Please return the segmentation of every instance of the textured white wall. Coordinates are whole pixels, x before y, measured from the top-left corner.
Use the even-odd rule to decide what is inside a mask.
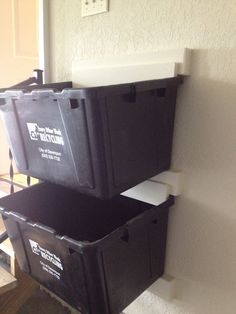
[[[110,13],[81,19],[80,0],[50,0],[51,32],[51,63],[52,79],[57,81],[71,78],[71,61],[102,56],[131,54],[135,52],[149,52],[164,48],[188,47],[194,49],[192,64],[192,76],[186,80],[179,93],[175,132],[173,158],[173,168],[181,170],[185,173],[186,181],[185,191],[171,211],[167,252],[166,272],[177,278],[177,289],[176,300],[169,302],[159,299],[154,285],[125,311],[129,314],[175,314],[179,313],[216,314],[236,314],[236,85],[236,0],[110,0]]]

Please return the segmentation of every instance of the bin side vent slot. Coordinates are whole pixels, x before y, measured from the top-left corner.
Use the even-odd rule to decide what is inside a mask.
[[[166,88],[159,88],[155,91],[157,91],[157,96],[160,97],[165,97],[166,93]]]
[[[152,224],[157,224],[158,220],[157,222],[157,219],[153,219],[155,220],[152,220]]]
[[[75,249],[69,248],[69,252],[71,255],[75,253],[77,251],[73,250]]]
[[[70,99],[71,109],[77,109],[79,106],[78,100],[73,98],[74,99]]]
[[[128,229],[125,229],[123,235],[121,236],[121,240],[127,243],[129,242],[129,233]]]

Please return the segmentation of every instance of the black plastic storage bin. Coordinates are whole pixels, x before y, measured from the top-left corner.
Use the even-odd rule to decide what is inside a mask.
[[[182,80],[181,76],[165,79],[101,87],[73,89],[66,89],[59,93],[48,90],[33,91],[28,93],[10,91],[0,94],[0,98],[4,98],[6,102],[0,106],[14,158],[20,172],[49,182],[61,184],[87,194],[93,195],[101,198],[110,198],[147,179],[165,170],[170,167],[172,140],[177,88]]]
[[[163,274],[164,266],[168,214],[168,209],[173,203],[173,197],[157,207],[152,205],[122,196],[118,196],[110,200],[100,200],[51,183],[42,183],[0,199],[0,209],[8,234],[13,245],[20,268],[84,314],[118,314],[159,277]]]

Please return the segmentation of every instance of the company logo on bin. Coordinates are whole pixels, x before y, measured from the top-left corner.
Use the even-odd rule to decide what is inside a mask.
[[[64,141],[63,139],[61,130],[59,129],[47,127],[42,127],[40,126],[36,123],[27,123],[28,133],[29,131],[30,139],[33,141],[39,141],[51,143],[64,146]]]
[[[37,242],[33,241],[34,240],[29,240],[31,247],[32,250],[34,254],[39,255],[40,255],[40,249]]]
[[[52,263],[54,265],[60,269],[63,270],[62,262],[61,262],[60,258],[53,253],[52,253],[48,250],[42,247],[36,242],[30,239],[29,238],[30,245],[33,253]]]
[[[39,135],[38,128],[37,124],[33,123],[27,123],[27,125],[29,133],[31,140],[36,141],[40,140],[39,139]]]

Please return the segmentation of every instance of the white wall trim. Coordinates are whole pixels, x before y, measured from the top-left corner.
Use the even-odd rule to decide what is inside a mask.
[[[122,195],[152,204],[156,205],[156,206],[166,201],[169,195],[177,196],[181,195],[182,191],[183,183],[183,175],[181,172],[177,172],[169,170],[170,171],[165,171],[153,177],[148,180],[141,183],[122,193]]]
[[[105,57],[96,59],[96,58],[88,60],[74,60],[72,64],[72,80],[75,87],[82,86],[86,87],[127,83],[148,80],[160,79],[164,78],[177,76],[178,74],[185,75],[190,75],[190,68],[191,50],[187,48],[179,48],[177,49],[170,49],[155,51],[156,52],[134,54],[130,55]]]

